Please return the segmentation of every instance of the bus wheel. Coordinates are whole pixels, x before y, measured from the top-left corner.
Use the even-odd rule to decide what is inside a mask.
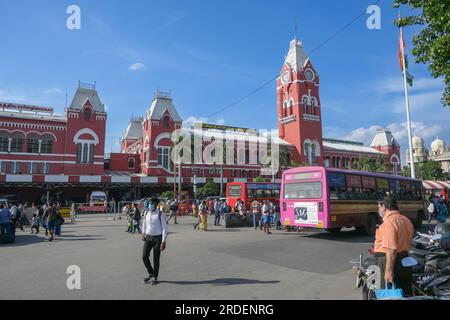
[[[331,229],[327,229],[327,233],[328,232],[332,234],[338,234],[341,230],[341,228],[329,228]]]
[[[376,232],[376,227],[378,220],[376,215],[374,214],[369,214],[367,219],[367,223],[365,227],[365,233],[370,236],[374,236]]]

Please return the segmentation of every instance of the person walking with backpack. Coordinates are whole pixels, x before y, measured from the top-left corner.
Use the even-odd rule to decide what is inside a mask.
[[[141,213],[137,206],[137,204],[134,204],[133,213],[132,212],[133,225],[133,229],[132,233],[134,234],[138,229],[138,233],[141,234],[142,232],[140,227]]]
[[[174,219],[174,224],[178,224],[177,221],[177,216],[178,208],[178,203],[176,199],[172,199],[174,200],[171,202],[169,207],[170,215],[167,221],[168,222],[170,221],[173,216]]]
[[[12,220],[10,210],[6,205],[6,207],[2,204],[0,204],[0,234],[2,237],[2,242],[3,240],[3,235],[5,235],[14,234],[14,230],[12,227]]]
[[[145,215],[143,220],[142,233],[142,240],[144,243],[142,255],[142,259],[149,275],[144,279],[144,283],[155,285],[158,283],[158,279],[160,263],[160,258],[161,252],[165,250],[168,233],[168,226],[165,214],[160,210],[158,208],[159,200],[156,198],[152,198],[150,204],[150,208],[145,210]],[[153,249],[153,268],[150,261],[150,254]]]

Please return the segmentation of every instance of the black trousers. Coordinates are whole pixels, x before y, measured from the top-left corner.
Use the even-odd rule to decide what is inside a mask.
[[[147,270],[149,275],[151,275],[155,278],[157,278],[159,273],[160,259],[161,249],[160,249],[162,241],[162,235],[156,236],[149,236],[147,235],[145,239],[143,248],[142,259]],[[154,266],[151,265],[150,260],[150,254],[153,248],[153,260]]]
[[[214,224],[216,225],[220,225],[220,221],[221,215],[216,213],[215,215],[215,219]]]
[[[395,260],[394,269],[394,276],[393,280],[395,284],[399,288],[401,288],[406,296],[412,296],[412,267],[403,267],[401,263],[402,259],[409,255],[406,253],[398,253]],[[384,276],[386,268],[386,256],[383,254],[377,253],[376,258],[376,263],[379,268],[380,266],[381,274],[381,282],[380,284],[383,289],[386,287]]]

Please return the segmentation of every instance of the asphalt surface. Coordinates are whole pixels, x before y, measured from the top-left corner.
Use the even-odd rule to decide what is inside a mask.
[[[160,284],[155,286],[143,284],[146,271],[141,260],[142,242],[139,235],[126,233],[126,221],[97,216],[79,218],[76,224],[64,224],[62,236],[49,243],[43,235],[30,235],[28,229],[24,232],[18,230],[15,244],[0,246],[0,299],[197,299],[215,300],[234,299],[360,299],[361,295],[354,287],[354,278],[349,261],[358,257],[360,252],[366,252],[374,239],[349,231],[336,235],[320,232],[299,232],[273,231],[272,236],[250,228],[232,229],[210,226],[207,232],[193,231],[194,217],[181,217],[178,225],[170,224],[167,250],[161,255]],[[66,272],[69,265],[79,266],[81,271],[81,290],[69,290],[66,283],[69,276]]]

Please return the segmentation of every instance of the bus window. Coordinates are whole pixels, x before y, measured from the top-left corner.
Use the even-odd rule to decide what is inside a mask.
[[[256,197],[256,193],[255,191],[257,190],[247,190],[247,197],[250,199],[255,199]]]
[[[388,196],[390,195],[389,190],[389,181],[386,179],[378,179],[376,180],[377,184],[377,199],[380,199],[386,196]]]
[[[242,197],[242,186],[238,185],[230,185],[228,191],[228,195],[231,197]]]
[[[406,182],[402,181],[400,184],[401,189],[399,198],[402,200],[413,200],[413,197],[412,186],[410,182]]]
[[[344,174],[338,173],[331,173],[331,172],[327,174],[328,183],[330,198],[332,200],[345,200],[347,199],[347,195],[345,179],[346,179]]]
[[[284,185],[284,199],[318,199],[322,198],[322,182],[306,182],[304,183],[288,183]]]
[[[347,191],[347,195],[349,200],[360,200],[362,195],[361,182],[361,176],[355,175],[346,175]]]
[[[367,200],[375,200],[377,199],[376,194],[376,179],[373,177],[363,176],[362,178],[363,194],[363,198]]]
[[[413,184],[414,200],[418,201],[423,199],[422,196],[422,184],[420,182],[416,182]]]

